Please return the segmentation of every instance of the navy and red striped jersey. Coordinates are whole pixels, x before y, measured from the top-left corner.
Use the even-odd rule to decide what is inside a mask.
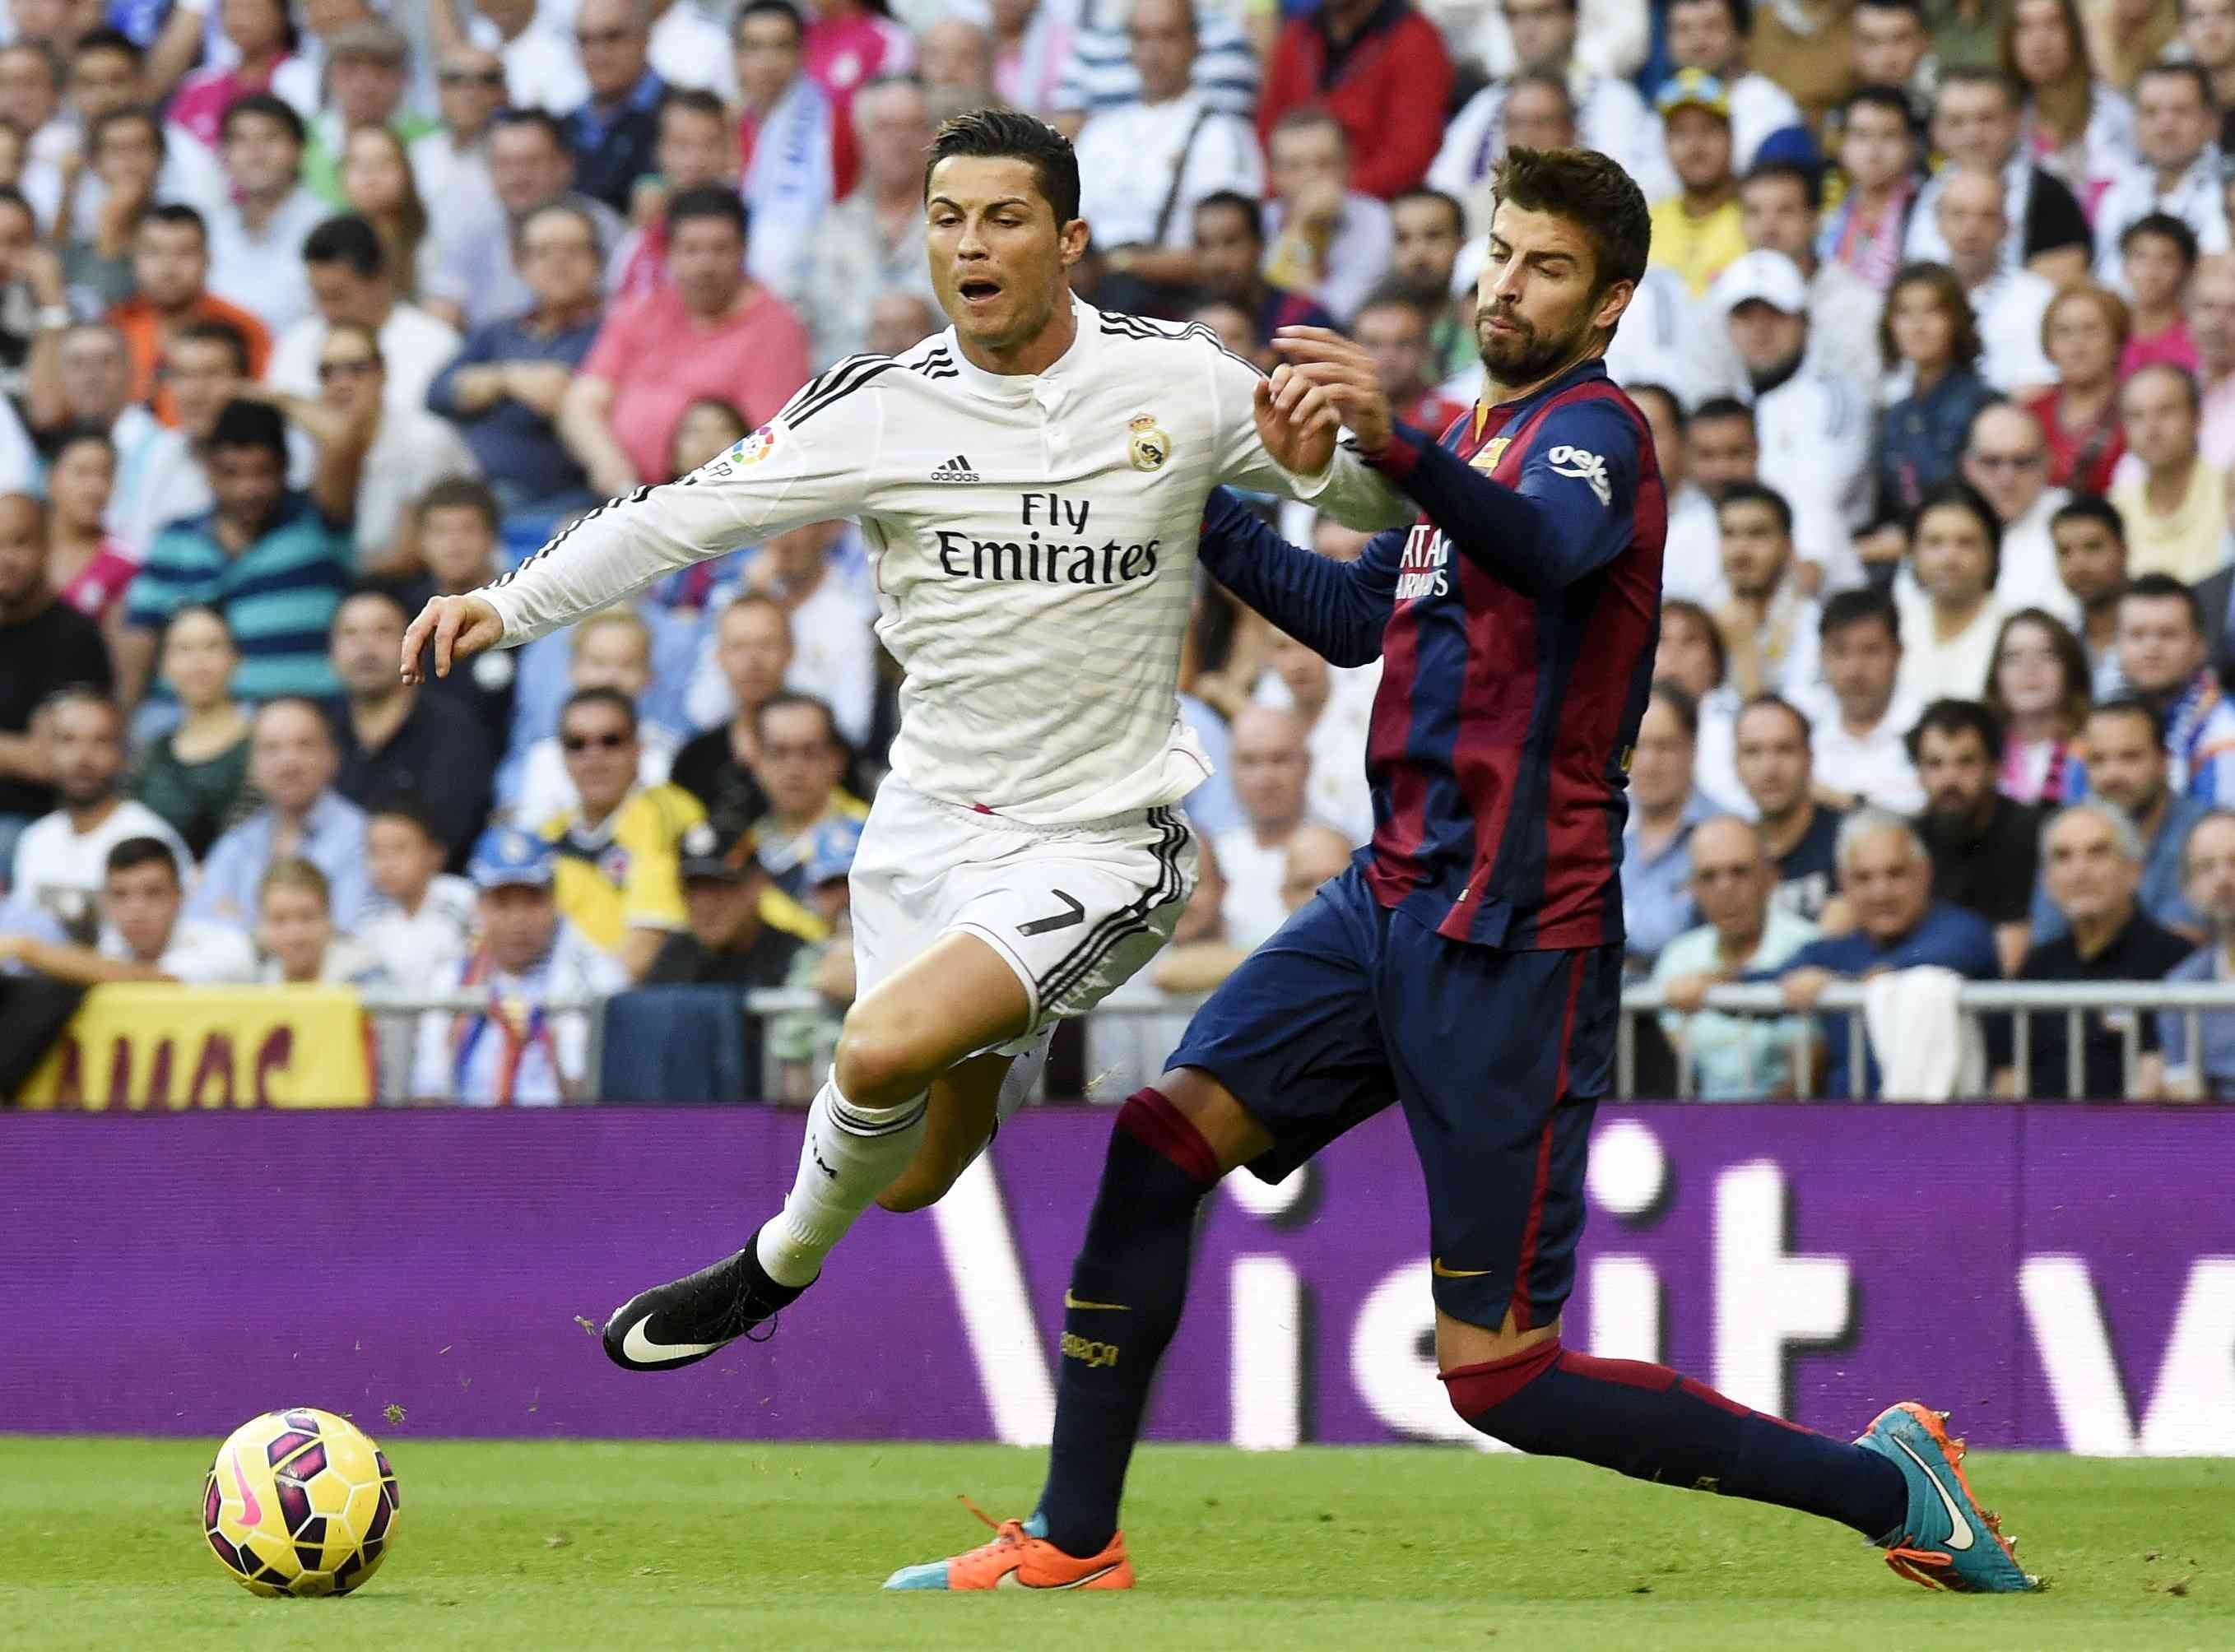
[[[1425,508],[1412,528],[1376,536],[1356,563],[1339,564],[1284,544],[1229,498],[1214,498],[1202,553],[1207,566],[1242,599],[1340,665],[1384,659],[1366,754],[1377,821],[1365,869],[1376,898],[1452,939],[1517,950],[1597,946],[1623,934],[1618,881],[1628,759],[1647,701],[1657,635],[1666,499],[1643,417],[1592,358],[1525,398],[1462,416],[1438,443],[1406,427],[1376,462]]]

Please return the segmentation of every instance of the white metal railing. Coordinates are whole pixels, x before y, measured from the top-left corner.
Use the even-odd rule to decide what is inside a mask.
[[[2202,1072],[2202,1019],[2208,1013],[2235,1013],[2235,981],[2206,983],[2097,983],[1965,982],[1960,989],[1959,1009],[1977,1027],[1980,1016],[2006,1013],[2013,1017],[2012,1051],[2016,1096],[2030,1095],[2031,1018],[2041,1013],[2065,1017],[2067,1088],[2074,1099],[2082,1094],[2085,1078],[2083,1016],[2094,1011],[2172,1012],[2182,1015],[2190,1065]],[[1838,981],[1825,986],[1811,1015],[1848,1018],[1848,1092],[1853,1097],[1865,1094],[1869,1042],[1863,1018],[1865,987],[1859,982]],[[382,987],[362,991],[365,1008],[377,1021],[430,1013],[471,1013],[489,1006],[486,993],[423,992]],[[1667,1008],[1657,988],[1645,982],[1625,987],[1617,1031],[1615,1096],[1624,1100],[1636,1098],[1637,1017],[1659,1014]],[[1809,1019],[1786,1006],[1779,986],[1717,985],[1706,994],[1705,1008],[1746,1017]],[[758,988],[740,992],[742,1011],[762,1019],[790,1013],[836,1017],[838,1009],[807,988]],[[589,1017],[584,1099],[593,1099],[601,1069],[606,1000],[592,997],[550,1000],[541,1006],[550,1014],[580,1013]],[[1183,1015],[1201,1000],[1174,1000],[1165,1003],[1105,1005],[1093,1013],[1097,1018],[1136,1019]],[[2140,1052],[2139,1020],[2131,1018],[2120,1030],[2127,1088],[2133,1088]],[[1678,1097],[1693,1097],[1697,1088],[1688,1046],[1680,1039],[1675,1044]],[[1812,1098],[1813,1062],[1795,1063],[1795,1098]],[[773,1058],[764,1050],[764,1093],[774,1097]]]
[[[392,987],[370,987],[360,989],[359,999],[377,1028],[384,1029],[392,1020],[429,1013],[471,1014],[488,1010],[492,999],[488,992],[427,992]],[[594,1102],[601,1079],[606,999],[596,996],[560,996],[537,1001],[547,1016],[581,1014],[588,1019],[580,1099]],[[743,1012],[761,1018],[795,1013],[836,1016],[840,1011],[814,990],[803,988],[750,988],[739,993]],[[770,1069],[773,1063],[764,1043],[764,1096],[777,1095]],[[828,1050],[817,1052],[827,1062]]]
[[[2084,1092],[2084,1016],[2092,1011],[2133,1012],[2120,1031],[2126,1089],[2134,1089],[2140,1053],[2140,1015],[2170,1012],[2182,1015],[2189,1064],[2202,1073],[2202,1018],[2208,1013],[2235,1013],[2235,982],[1963,982],[1959,990],[1959,1010],[1977,1029],[1983,1015],[2010,1014],[2015,1095],[2030,1098],[2031,1019],[2036,1014],[2061,1014],[2065,1018],[2068,1097],[2080,1099]],[[1869,1041],[1862,1014],[1866,988],[1860,981],[1834,981],[1825,987],[1809,1015],[1847,1017],[1848,1091],[1852,1097],[1865,1095]],[[1626,1099],[1635,1095],[1636,1017],[1666,1010],[1659,988],[1642,982],[1625,987],[1617,1041],[1616,1094]],[[1787,1006],[1777,984],[1720,985],[1707,990],[1704,1008],[1745,1016],[1809,1019]],[[1695,1087],[1688,1051],[1680,1039],[1676,1043],[1680,1095],[1689,1096]],[[1812,1061],[1795,1062],[1796,1098],[1808,1099],[1812,1092]]]

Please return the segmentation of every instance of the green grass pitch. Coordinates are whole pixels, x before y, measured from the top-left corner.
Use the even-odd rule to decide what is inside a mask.
[[[891,1648],[1325,1649],[1665,1649],[1961,1647],[1965,1651],[2235,1647],[2235,1461],[2096,1461],[1982,1453],[1972,1481],[2054,1585],[2042,1596],[1973,1599],[1928,1593],[1897,1578],[1854,1537],[1796,1514],[1622,1480],[1571,1465],[1445,1449],[1314,1450],[1261,1456],[1215,1448],[1147,1447],[1137,1462],[1127,1519],[1141,1586],[1131,1596],[882,1596],[876,1587],[891,1567],[958,1550],[986,1535],[954,1498],[966,1491],[997,1515],[1025,1511],[1038,1485],[1043,1454],[995,1447],[423,1442],[393,1427],[381,1433],[404,1490],[396,1549],[364,1592],[342,1601],[257,1601],[228,1580],[200,1537],[198,1487],[214,1442],[0,1437],[0,1644],[11,1649],[436,1649]]]

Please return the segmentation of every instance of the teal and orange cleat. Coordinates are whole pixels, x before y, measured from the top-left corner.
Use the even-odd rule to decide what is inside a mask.
[[[1046,1539],[1045,1524],[1037,1513],[1026,1520],[994,1521],[966,1498],[961,1500],[997,1534],[991,1541],[954,1557],[902,1568],[894,1572],[882,1586],[885,1590],[954,1590],[1022,1589],[1057,1590],[1131,1589],[1134,1578],[1121,1533],[1115,1534],[1099,1554],[1085,1558],[1071,1556]]]
[[[1877,1541],[1892,1570],[1924,1586],[1959,1592],[2021,1592],[2041,1589],[2041,1579],[2024,1571],[2015,1558],[2015,1540],[2002,1535],[1997,1515],[1981,1510],[1963,1472],[1965,1442],[1950,1439],[1944,1426],[1948,1416],[1913,1401],[1898,1403],[1881,1413],[1855,1444],[1885,1457],[1901,1469],[1908,1485],[1909,1508],[1903,1527]]]

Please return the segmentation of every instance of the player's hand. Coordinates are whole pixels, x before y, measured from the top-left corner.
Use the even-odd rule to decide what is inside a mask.
[[[1290,363],[1294,377],[1311,387],[1324,390],[1339,416],[1354,433],[1362,449],[1370,454],[1380,453],[1393,439],[1394,411],[1380,387],[1373,360],[1361,347],[1330,330],[1306,326],[1285,326],[1276,331],[1273,347]]]
[[[1296,379],[1293,370],[1285,364],[1276,368],[1270,377],[1257,381],[1253,406],[1260,439],[1272,457],[1291,473],[1304,476],[1318,475],[1331,463],[1340,422],[1326,392]]]
[[[488,600],[473,594],[432,597],[407,630],[403,642],[400,663],[400,680],[410,685],[425,681],[420,663],[429,642],[434,645],[434,675],[447,678],[454,663],[495,647],[502,639],[502,621]]]
[[[1782,996],[1788,1008],[1806,1013],[1812,1011],[1825,988],[1838,979],[1831,971],[1819,967],[1801,967],[1784,975],[1779,983]]]

